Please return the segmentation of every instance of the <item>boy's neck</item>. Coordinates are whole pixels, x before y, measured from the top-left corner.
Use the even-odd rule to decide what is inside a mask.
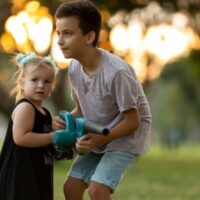
[[[100,60],[100,55],[101,57],[99,50],[97,48],[93,48],[91,49],[85,53],[83,57],[78,61],[82,64],[83,70],[84,70],[86,74],[90,75],[94,74],[94,73],[98,67]]]

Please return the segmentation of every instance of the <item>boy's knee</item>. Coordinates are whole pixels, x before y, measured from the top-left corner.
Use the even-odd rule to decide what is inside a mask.
[[[63,187],[65,198],[69,200],[80,199],[82,199],[83,194],[87,186],[85,182],[75,178],[69,177],[68,178],[65,182]]]
[[[105,185],[92,181],[88,189],[88,193],[91,199],[97,199],[94,197],[101,197],[103,195],[108,195],[108,197],[111,193],[111,189]]]
[[[99,191],[98,186],[97,186],[93,184],[92,183],[88,189],[88,193],[91,199],[93,198],[91,197],[97,196]]]
[[[68,193],[69,195],[70,190],[71,191],[70,187],[71,187],[69,183],[68,185],[67,179],[64,183],[63,188],[64,194],[66,198]]]
[[[64,194],[66,199],[71,199],[71,196],[72,198],[75,192],[76,194],[76,189],[75,191],[76,186],[73,184],[74,183],[69,180],[67,178],[64,183],[63,188]]]

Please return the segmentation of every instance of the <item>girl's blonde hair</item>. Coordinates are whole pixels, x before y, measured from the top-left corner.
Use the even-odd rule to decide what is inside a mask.
[[[12,80],[13,88],[10,93],[11,96],[16,96],[16,101],[22,98],[22,94],[21,85],[24,72],[27,67],[27,66],[32,65],[38,67],[44,66],[48,66],[52,67],[56,77],[57,71],[58,73],[58,68],[55,61],[49,56],[43,58],[43,57],[38,56],[34,53],[27,54],[19,53],[14,58],[14,63],[18,66],[18,70],[16,72],[14,76],[14,80]],[[54,85],[55,87],[55,83],[54,81]]]

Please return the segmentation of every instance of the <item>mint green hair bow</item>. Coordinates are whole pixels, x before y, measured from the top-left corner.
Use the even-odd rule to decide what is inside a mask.
[[[26,54],[20,53],[16,56],[16,60],[18,64],[23,65],[24,65],[34,58],[36,58],[37,57],[35,53]]]
[[[34,52],[32,53],[27,54],[19,53],[16,57],[16,61],[18,65],[20,68],[24,66],[24,65],[30,61],[35,58],[37,58],[37,56]],[[53,68],[55,71],[55,73],[57,73],[59,69],[57,66],[56,62],[52,58],[49,54],[48,56],[44,57],[43,60],[47,61]]]

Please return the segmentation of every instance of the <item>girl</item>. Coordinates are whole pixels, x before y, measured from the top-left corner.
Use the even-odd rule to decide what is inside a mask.
[[[54,61],[49,57],[42,58],[33,53],[29,54],[18,54],[16,57],[16,63],[19,68],[17,73],[18,75],[15,88],[11,91],[11,94],[15,94],[17,102],[12,113],[8,126],[6,135],[0,157],[0,199],[5,200],[53,200],[53,158],[52,154],[53,146],[52,118],[48,110],[43,107],[42,106],[43,101],[49,97],[54,87],[55,79],[57,68]]]

